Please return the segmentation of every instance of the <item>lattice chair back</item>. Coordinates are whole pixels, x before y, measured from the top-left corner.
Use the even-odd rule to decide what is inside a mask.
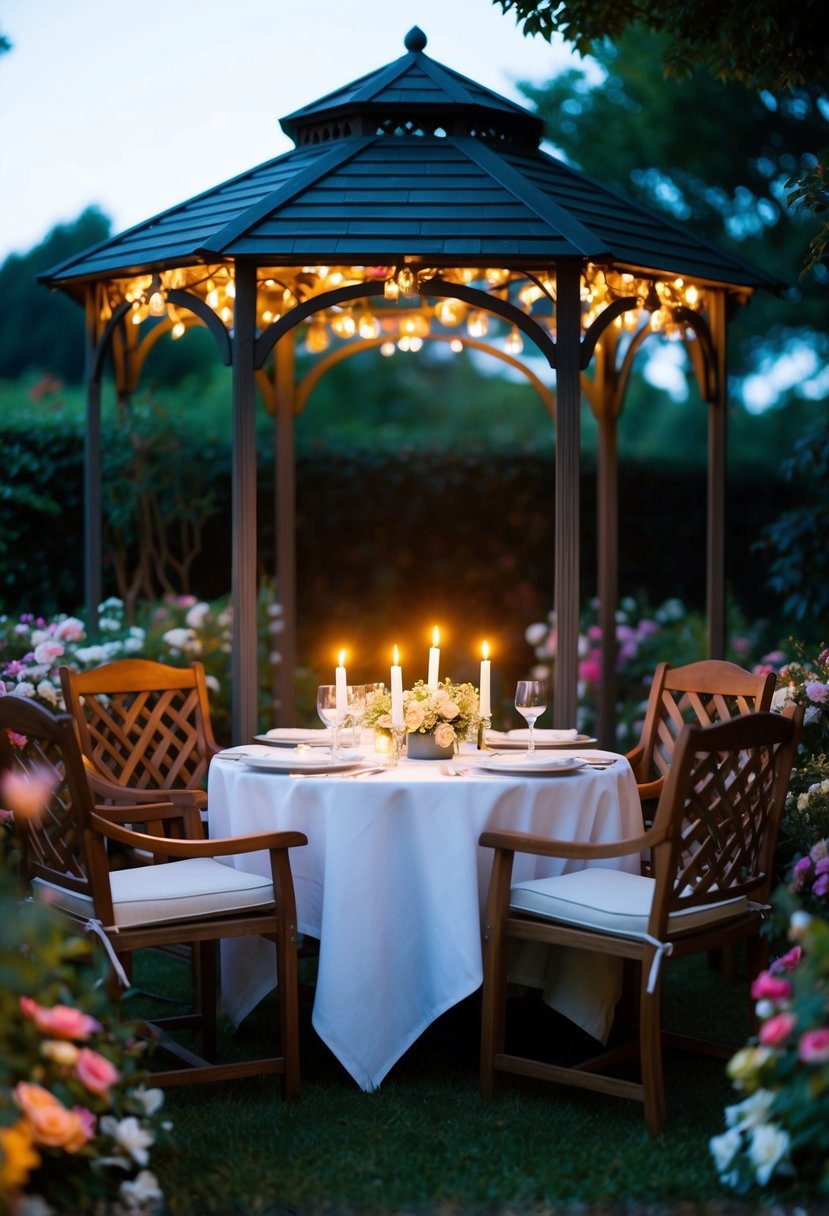
[[[85,859],[83,833],[72,791],[85,788],[86,781],[70,715],[55,716],[28,698],[13,694],[0,697],[0,775],[10,774],[25,781],[29,798],[42,794],[42,801],[27,814],[15,814],[16,835],[21,847],[21,866],[26,884],[47,884],[69,890],[82,899],[91,900],[93,893]],[[71,781],[66,770],[73,766],[75,770]]]
[[[704,660],[678,667],[662,662],[655,671],[639,745],[628,754],[644,801],[658,797],[661,787],[671,768],[678,738],[683,727],[688,723],[705,727],[755,712],[764,712],[770,709],[776,681],[773,673],[758,674],[748,671],[733,663],[720,660]]]
[[[652,861],[656,890],[652,912],[652,934],[662,938],[667,917],[704,904],[716,904],[742,897],[754,904],[765,904],[770,897],[777,837],[802,720],[802,711],[797,711],[797,729],[793,734],[789,718],[796,715],[794,706],[785,713],[750,713],[707,728],[689,725],[682,730],[672,769],[659,803],[653,826],[654,834],[665,833],[665,841],[654,847]]]
[[[97,773],[116,784],[142,790],[196,790],[203,786],[211,757],[219,750],[212,732],[208,695],[203,665],[198,661],[183,669],[143,659],[118,660],[82,674],[62,666],[60,676],[66,707],[76,721],[81,749]]]

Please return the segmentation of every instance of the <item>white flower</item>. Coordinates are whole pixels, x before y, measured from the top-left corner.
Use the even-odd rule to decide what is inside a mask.
[[[741,1146],[742,1137],[739,1131],[735,1129],[731,1129],[720,1135],[713,1137],[709,1140],[709,1149],[713,1157],[718,1175],[722,1176],[728,1168]]]
[[[790,1140],[787,1132],[774,1123],[756,1125],[752,1128],[749,1149],[749,1157],[756,1169],[757,1182],[762,1186],[766,1184],[780,1161],[788,1154]]]
[[[195,630],[201,628],[204,624],[207,617],[210,613],[210,605],[205,602],[201,601],[192,606],[186,614],[185,619],[186,625]]]
[[[164,1198],[157,1179],[150,1170],[141,1170],[135,1179],[123,1182],[119,1190],[120,1197],[130,1211],[135,1211],[150,1202],[158,1203]]]
[[[792,913],[789,923],[789,939],[796,941],[801,940],[808,930],[811,924],[812,918],[810,914],[802,910],[798,910]]]
[[[206,685],[209,690],[216,692],[220,692],[220,683],[216,676],[212,675],[206,675],[205,680]]]
[[[765,1121],[769,1114],[775,1096],[772,1091],[760,1088],[743,1101],[725,1109],[725,1118],[727,1127],[737,1130],[748,1130]]]
[[[201,645],[192,629],[179,627],[167,630],[162,636],[163,642],[172,650],[176,650],[188,653],[200,653]]]
[[[127,1116],[119,1121],[114,1116],[106,1115],[100,1119],[100,1128],[103,1133],[112,1137],[120,1147],[130,1154],[137,1164],[143,1166],[147,1164],[149,1160],[148,1148],[154,1143],[155,1138],[152,1132],[143,1127],[137,1118],[133,1116]]]
[[[548,627],[543,623],[536,623],[529,626],[525,631],[525,638],[529,645],[534,647],[539,645],[545,638],[548,632]]]
[[[108,598],[98,605],[98,613],[101,614],[113,609],[115,610],[122,611],[124,606],[123,602],[120,598],[112,596]]]
[[[51,639],[51,636],[47,629],[34,629],[31,634],[30,638],[30,642],[33,649],[36,649],[38,646]]]
[[[35,696],[35,686],[31,683],[27,681],[20,681],[15,686],[13,691],[19,695],[31,698]]]
[[[122,626],[120,621],[118,619],[111,617],[103,617],[99,619],[98,625],[100,630],[107,632],[115,632],[120,630]]]
[[[165,1098],[163,1090],[156,1088],[147,1089],[142,1084],[131,1092],[131,1096],[139,1102],[147,1116],[152,1116],[161,1108],[164,1103]]]
[[[140,653],[144,648],[144,643],[142,639],[131,637],[124,640],[123,646],[125,653]]]
[[[42,680],[38,683],[36,691],[39,698],[48,704],[54,706],[58,704],[58,690],[47,680]]]
[[[755,1008],[756,1015],[759,1019],[764,1020],[772,1016],[776,1011],[777,1007],[775,1003],[765,998],[757,1002]]]
[[[99,645],[93,645],[93,646],[77,649],[75,653],[76,659],[83,663],[99,663],[105,661],[105,651],[103,646]]]

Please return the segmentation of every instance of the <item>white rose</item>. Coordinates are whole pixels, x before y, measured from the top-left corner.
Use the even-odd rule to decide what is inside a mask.
[[[210,613],[210,605],[205,602],[201,601],[196,603],[193,607],[189,609],[185,617],[186,624],[192,629],[198,629],[203,626],[207,617]]]
[[[715,1167],[719,1175],[723,1175],[739,1150],[741,1143],[741,1135],[736,1129],[732,1129],[709,1140],[709,1149],[714,1159]]]
[[[58,692],[48,680],[41,680],[37,686],[37,695],[49,705],[54,706],[58,704]]]
[[[422,726],[425,716],[424,710],[417,701],[409,701],[405,711],[405,724],[408,731],[416,731]]]
[[[454,744],[456,736],[454,728],[447,722],[442,722],[436,728],[434,734],[434,740],[438,747],[448,747]]]
[[[148,1148],[154,1143],[155,1138],[152,1132],[143,1127],[137,1118],[133,1116],[127,1116],[119,1121],[115,1117],[108,1115],[102,1117],[100,1121],[100,1128],[103,1133],[112,1137],[120,1147],[126,1151],[139,1165],[143,1166],[147,1164],[149,1160]]]
[[[31,698],[35,696],[35,686],[31,683],[27,681],[19,681],[14,688],[14,692],[19,695]]]
[[[743,1101],[725,1109],[725,1118],[727,1127],[737,1130],[747,1130],[765,1121],[768,1115],[774,1100],[774,1094],[769,1090],[760,1088]]]
[[[131,1096],[141,1103],[141,1105],[146,1115],[151,1116],[157,1112],[164,1104],[165,1096],[163,1090],[156,1088],[147,1089],[142,1085],[131,1092]]]
[[[460,708],[456,702],[450,700],[441,703],[438,710],[441,716],[447,720],[451,720],[458,717],[460,713]]]
[[[529,626],[525,631],[525,638],[528,644],[534,647],[540,644],[546,638],[548,631],[548,627],[543,623],[536,623]]]
[[[128,1211],[136,1211],[151,1202],[158,1203],[163,1199],[163,1193],[154,1174],[148,1170],[143,1170],[132,1180],[123,1182],[119,1189],[120,1199],[126,1204]]]
[[[788,1153],[790,1143],[788,1133],[773,1123],[755,1125],[752,1129],[749,1150],[749,1157],[756,1169],[757,1182],[762,1186],[766,1184],[777,1166]]]

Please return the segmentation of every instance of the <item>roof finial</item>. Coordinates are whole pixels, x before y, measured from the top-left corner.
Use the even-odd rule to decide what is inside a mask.
[[[404,45],[407,50],[411,52],[422,52],[427,44],[427,38],[423,31],[416,25],[406,34],[404,41]]]

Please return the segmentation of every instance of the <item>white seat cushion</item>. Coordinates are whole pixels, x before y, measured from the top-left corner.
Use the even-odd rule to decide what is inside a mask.
[[[538,917],[628,938],[642,938],[646,936],[655,886],[654,878],[616,870],[592,867],[553,878],[530,880],[513,885],[510,894],[510,909]],[[667,935],[703,927],[744,914],[748,907],[745,896],[670,913]]]
[[[197,858],[112,872],[110,876],[115,924],[121,928],[158,924],[272,907],[275,902],[271,879],[245,872],[211,858]],[[91,897],[72,892],[42,880],[34,880],[38,895],[52,906],[77,917],[92,919],[95,915]]]

